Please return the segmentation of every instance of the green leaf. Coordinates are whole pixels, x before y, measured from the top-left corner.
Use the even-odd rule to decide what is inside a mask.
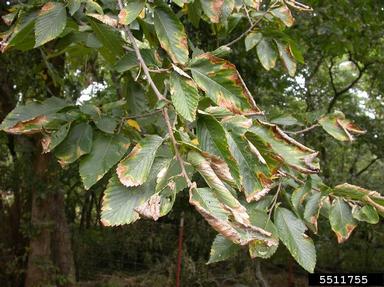
[[[263,229],[249,224],[244,224],[237,222],[233,222],[231,212],[223,207],[221,202],[215,197],[215,193],[209,188],[195,188],[190,190],[190,202],[215,230],[236,244],[245,245],[254,240],[257,239],[266,241],[268,245],[276,245],[277,243],[271,236],[271,234]]]
[[[227,139],[232,156],[233,156],[238,164],[240,171],[241,184],[244,190],[245,196],[247,201],[250,202],[254,200],[258,200],[268,193],[271,187],[272,182],[271,177],[272,175],[266,162],[256,147],[242,134],[237,133],[234,129],[229,129],[228,128]]]
[[[229,7],[233,6],[231,5],[233,1],[223,0],[216,0],[208,1],[200,0],[200,3],[205,15],[209,18],[212,23],[219,23],[223,16],[223,14],[227,14],[229,12],[224,10],[230,10],[229,8],[227,9],[226,6]]]
[[[127,51],[125,55],[120,59],[118,60],[114,66],[114,68],[117,72],[122,73],[132,69],[133,68],[138,66],[138,64],[136,56],[134,52],[132,51]]]
[[[295,61],[288,45],[284,45],[279,41],[275,41],[277,45],[280,57],[284,64],[284,65],[288,72],[291,77],[294,77],[296,72],[296,69],[297,65]]]
[[[200,115],[197,121],[197,136],[201,149],[213,155],[224,159],[227,164],[231,174],[233,177],[238,186],[240,182],[239,168],[237,163],[231,153],[229,147],[228,143],[226,139],[226,133],[224,129],[220,123],[213,117],[209,115]]]
[[[314,244],[311,238],[306,235],[305,232],[307,229],[303,222],[299,219],[289,210],[284,208],[279,207],[275,209],[274,218],[274,222],[277,228],[279,236],[281,240],[287,248],[298,263],[306,270],[311,273],[313,273],[316,263],[316,252]]]
[[[87,154],[91,151],[92,147],[92,138],[93,134],[92,127],[87,123],[83,122],[76,125],[71,128],[68,135],[63,142],[62,142],[55,148],[54,152],[55,156],[59,159],[59,163],[63,166],[65,166],[75,161],[83,155]]]
[[[30,133],[40,131],[43,125],[49,122],[49,117],[59,111],[71,105],[61,99],[54,97],[50,97],[41,103],[34,101],[29,102],[24,105],[19,105],[13,110],[9,113],[0,125],[0,129],[5,131],[9,133],[20,134],[26,132]]]
[[[345,116],[341,111],[336,111],[332,114],[328,114],[320,118],[318,122],[322,126],[325,131],[336,139],[342,141],[353,141],[354,139],[353,134],[364,134],[365,132],[358,127],[349,120],[345,118]]]
[[[94,32],[97,39],[102,43],[103,47],[99,50],[103,57],[112,65],[116,63],[117,59],[123,55],[124,53],[123,47],[124,43],[121,37],[118,32],[111,27],[96,21],[90,18],[87,18]]]
[[[304,185],[301,186],[295,189],[292,194],[291,199],[292,206],[293,206],[297,215],[302,214],[302,213],[304,209],[304,203],[305,199],[309,194],[311,190],[311,181],[309,180],[307,180]]]
[[[224,59],[218,58],[209,53],[205,53],[193,59],[190,64],[193,78],[197,84],[206,94],[211,100],[219,106],[226,108],[234,113],[240,114],[249,112],[254,113],[262,112],[256,105],[250,93],[240,77],[240,76],[234,65]]]
[[[297,61],[302,64],[304,64],[304,59],[302,51],[302,48],[296,43],[298,42],[290,41],[289,45],[291,54],[292,54]]]
[[[198,29],[200,21],[202,12],[200,1],[193,1],[193,2],[188,4],[188,19],[196,29],[197,27]]]
[[[219,47],[213,51],[210,52],[212,55],[220,58],[222,57],[226,57],[230,55],[232,53],[232,49],[230,47],[226,46],[221,46]]]
[[[68,4],[69,14],[72,16],[78,11],[81,5],[81,0],[68,0]]]
[[[245,43],[246,51],[248,51],[255,47],[261,40],[263,36],[260,32],[250,32],[245,38]]]
[[[227,17],[231,16],[232,12],[235,7],[235,0],[225,0],[223,1],[223,5],[221,8],[220,18],[220,22],[224,22],[229,18]]]
[[[278,8],[272,9],[271,14],[276,17],[280,19],[287,27],[291,27],[294,23],[294,19],[290,10],[286,5],[283,5]]]
[[[330,210],[329,219],[332,229],[335,233],[337,237],[338,243],[342,243],[346,241],[349,237],[357,225],[357,221],[353,218],[350,206],[342,199],[338,197],[333,200],[332,205]]]
[[[89,13],[96,12],[101,15],[104,14],[103,9],[96,1],[90,0],[85,0],[86,6],[86,12]]]
[[[370,224],[377,224],[379,221],[379,216],[375,208],[369,205],[364,205],[366,206],[360,207],[355,205],[352,209],[352,214],[354,218],[360,221],[366,222]]]
[[[113,68],[114,69],[120,73],[130,70],[135,67],[138,67],[138,64],[135,52],[133,51],[126,51],[123,57],[120,58],[115,64]],[[156,55],[156,51],[151,49],[140,49],[141,54],[144,61],[148,67],[157,67],[162,64],[161,63],[158,59]]]
[[[300,126],[304,125],[300,122],[294,117],[292,115],[286,114],[287,115],[282,115],[272,119],[271,120],[270,122],[274,124],[281,125],[289,126],[294,125],[300,125]]]
[[[275,67],[277,56],[276,52],[272,45],[267,39],[264,38],[258,43],[257,48],[257,54],[260,61],[260,62],[265,69],[269,71],[271,68]]]
[[[127,101],[125,99],[121,99],[116,101],[107,103],[102,105],[101,109],[105,112],[111,112],[109,111],[119,110],[127,104]]]
[[[374,198],[380,199],[380,198],[384,201],[384,197],[380,195],[380,193],[366,189],[363,188],[355,185],[347,184],[349,183],[345,183],[335,186],[333,189],[333,194],[339,196],[354,200],[362,200],[367,196]]]
[[[199,98],[199,94],[196,86],[193,81],[179,75],[175,72],[172,72],[170,79],[170,90],[172,102],[175,108],[176,112],[183,116],[187,120],[191,122],[195,120],[196,114]]]
[[[51,134],[46,136],[42,139],[43,153],[47,153],[50,152],[62,142],[66,137],[67,136],[70,129],[71,123],[67,123],[67,124],[62,125],[59,129]]]
[[[126,5],[125,6],[120,12],[118,16],[119,20],[119,24],[126,25],[128,25],[134,21],[140,14],[143,9],[144,9],[146,1],[144,0],[128,0],[130,1],[126,1]]]
[[[35,36],[36,38],[35,47],[38,47],[58,37],[64,30],[66,25],[67,19],[66,11],[65,7],[62,3],[56,2],[48,2],[42,7],[36,20],[35,27]]]
[[[319,165],[316,157],[318,153],[296,141],[288,136],[275,125],[269,124],[259,121],[255,121],[253,126],[250,129],[250,133],[254,134],[264,145],[265,150],[270,153],[272,148],[273,152],[277,154],[279,159],[289,166],[303,173],[317,173],[319,170]],[[262,146],[256,145],[256,148],[262,149]]]
[[[136,210],[138,209],[150,199],[155,193],[156,178],[160,171],[169,163],[169,159],[160,158],[156,158],[151,168],[148,179],[144,184],[136,187],[127,187],[122,184],[116,175],[111,178],[107,187],[104,193],[102,208],[101,222],[106,226],[114,226],[133,223],[140,218],[140,214]]]
[[[188,61],[189,55],[187,40],[187,37],[185,32],[184,27],[177,17],[169,7],[165,5],[160,5],[155,8],[154,16],[154,20],[155,30],[161,46],[168,54],[171,58],[174,63],[184,64]]]
[[[120,135],[106,135],[102,133],[97,133],[93,142],[92,149],[90,153],[82,158],[79,165],[79,172],[83,182],[85,189],[87,190],[102,178],[124,155],[128,149],[130,144],[130,140]]]
[[[131,186],[137,186],[143,184],[147,179],[156,155],[158,149],[163,142],[163,138],[156,135],[147,135],[141,142],[136,144],[136,145],[127,157],[122,160],[119,164],[117,168],[117,174],[122,184],[128,187]]]
[[[220,234],[218,234],[215,238],[212,244],[210,252],[210,257],[208,262],[206,263],[209,264],[214,263],[226,260],[230,258],[235,256],[240,250],[240,246],[227,239],[227,238]]]
[[[226,205],[228,209],[232,211],[234,216],[238,219],[239,222],[245,222],[249,219],[245,209],[236,198],[228,189],[220,178],[218,173],[226,173],[226,171],[221,168],[221,170],[217,170],[211,166],[209,158],[205,157],[201,154],[195,151],[190,151],[188,154],[188,160],[192,165],[201,175],[205,179],[206,183],[210,186],[216,197],[222,204]]]
[[[160,205],[159,216],[163,216],[167,214],[172,208],[176,198],[177,193],[187,187],[186,179],[181,175],[181,170],[179,162],[175,158],[170,161],[168,165],[163,167],[163,169],[158,173],[156,181],[156,186],[155,191],[159,194],[160,198]],[[193,170],[191,166],[185,166],[188,175],[192,178]]]
[[[102,116],[94,120],[94,122],[97,128],[102,131],[106,133],[113,134],[118,124],[118,120],[114,118],[106,116]]]
[[[269,217],[267,212],[256,208],[258,205],[253,203],[246,207],[249,212],[251,223],[253,225],[264,229],[272,234],[272,238],[277,242],[279,241],[278,233],[275,226]],[[261,240],[255,240],[249,243],[249,252],[252,259],[258,257],[266,259],[271,257],[276,251],[278,247],[278,244],[272,245],[268,245],[265,241]]]
[[[97,118],[100,116],[101,112],[99,108],[96,105],[88,103],[85,103],[79,106],[79,110],[84,114],[89,116],[92,118]]]
[[[318,228],[317,221],[320,213],[321,201],[321,192],[318,192],[314,191],[314,192],[308,195],[305,206],[304,210],[303,217],[309,227],[314,233],[318,233]]]
[[[11,35],[10,36],[5,45],[7,45],[3,49],[3,53],[7,49],[13,46],[20,50],[25,51],[33,48],[35,44],[35,39],[33,30],[34,30],[35,23],[38,13],[34,12],[27,14],[27,15],[19,11],[19,16]]]
[[[243,0],[244,4],[256,10],[259,10],[262,0],[244,0],[244,2]]]
[[[378,212],[384,216],[384,197],[379,193],[375,191],[368,190],[358,186],[353,185],[346,183],[334,187],[332,194],[343,197],[349,199],[355,200],[359,200],[375,207]]]

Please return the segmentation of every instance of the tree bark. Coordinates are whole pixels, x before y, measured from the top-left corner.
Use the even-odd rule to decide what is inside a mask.
[[[71,244],[71,237],[65,214],[65,208],[64,193],[60,191],[55,191],[49,190],[50,182],[54,182],[56,179],[52,177],[52,173],[48,173],[48,167],[52,156],[39,153],[35,157],[34,167],[36,176],[36,182],[32,194],[31,221],[33,228],[38,232],[31,238],[30,242],[26,280],[25,287],[33,287],[53,285],[66,287],[71,286],[75,283],[75,268]]]
[[[67,283],[63,286],[73,286],[75,279],[75,267],[71,244],[71,236],[65,213],[65,200],[63,192],[57,192],[54,196],[54,207],[55,205],[54,213],[55,225],[54,232],[52,238],[52,243],[54,251],[54,261],[61,274],[65,276]]]
[[[34,287],[48,285],[51,281],[52,273],[50,269],[54,266],[51,260],[51,239],[52,223],[50,220],[50,215],[53,202],[53,194],[49,193],[45,195],[41,187],[35,185],[32,192],[31,223],[33,228],[37,229],[37,233],[31,238],[30,243],[26,278],[25,285],[27,287]],[[35,157],[33,168],[35,169],[37,182],[44,182],[44,176],[48,167],[49,155],[46,155],[38,153]]]

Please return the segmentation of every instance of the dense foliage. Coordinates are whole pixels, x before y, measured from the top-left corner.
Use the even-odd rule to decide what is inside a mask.
[[[251,257],[269,258],[274,254],[280,241],[304,269],[312,273],[316,263],[315,246],[307,231],[317,234],[319,217],[327,218],[340,244],[346,241],[359,222],[376,224],[384,213],[384,197],[376,192],[332,178],[330,166],[322,166],[325,182],[318,175],[321,161],[331,165],[339,160],[326,145],[319,146],[319,142],[353,142],[356,136],[365,133],[340,111],[336,110],[346,94],[352,91],[358,95],[371,89],[380,93],[380,83],[366,80],[360,88],[355,88],[368,69],[373,69],[380,60],[380,45],[357,37],[352,44],[348,42],[360,27],[342,27],[339,35],[332,35],[337,26],[346,24],[338,21],[337,11],[314,9],[295,1],[165,1],[150,1],[102,2],[73,0],[66,2],[34,2],[12,5],[3,19],[9,27],[2,35],[1,50],[6,54],[15,50],[39,52],[46,68],[41,81],[50,81],[49,87],[36,98],[38,88],[19,94],[17,107],[6,116],[0,128],[10,134],[42,134],[41,142],[43,153],[53,153],[62,167],[67,168],[76,162],[85,190],[89,190],[101,181],[108,179],[102,202],[101,221],[106,227],[132,223],[142,217],[157,220],[171,211],[179,192],[189,192],[189,202],[218,233],[212,245],[209,263],[225,260],[236,254],[240,245],[247,246]],[[362,120],[368,132],[359,144],[369,146],[374,162],[381,157],[380,148],[370,147],[380,140],[375,124]],[[325,17],[332,14],[333,28],[321,27],[312,33],[313,19]],[[87,101],[79,100],[79,92],[89,85],[90,89],[99,89],[98,95]],[[382,117],[380,101],[371,101],[366,104],[378,118],[377,125]],[[268,72],[253,80],[256,61]],[[299,63],[304,64],[303,50],[310,51],[305,56],[313,65],[301,69],[296,77]],[[351,101],[348,107],[349,113],[358,115],[360,103]],[[350,178],[340,177],[344,181],[364,172],[354,166]],[[382,32],[373,25],[365,34]],[[324,88],[325,75],[330,78],[330,89]],[[288,73],[276,79],[275,74],[283,69]],[[372,6],[365,16],[381,10]],[[321,127],[333,140],[316,129]],[[294,14],[301,24],[294,26]],[[258,107],[258,98],[267,112]],[[232,61],[241,68],[239,73]],[[298,83],[305,78],[305,86]],[[286,102],[294,107],[288,110]],[[321,33],[317,39],[312,35]],[[365,35],[369,40],[375,36]]]

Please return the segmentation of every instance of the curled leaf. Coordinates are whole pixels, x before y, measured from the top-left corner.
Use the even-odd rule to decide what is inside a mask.
[[[366,133],[357,126],[350,121],[351,120],[346,119],[343,113],[339,111],[335,111],[333,114],[329,114],[324,116],[320,118],[318,122],[323,128],[326,132],[338,140],[343,141],[353,141],[354,139],[353,135],[355,134],[357,135]]]
[[[94,13],[90,13],[86,15],[94,18],[98,20],[103,23],[112,27],[117,27],[118,22],[116,17],[110,15],[104,14],[102,15]]]
[[[63,100],[55,97],[51,97],[42,102],[29,102],[25,104],[18,105],[15,109],[10,112],[3,121],[0,126],[0,129],[4,130],[5,132],[17,134],[28,133],[35,133],[40,131],[44,124],[48,123],[50,118],[57,112],[69,106],[70,105]]]
[[[206,53],[198,56],[191,61],[190,66],[193,78],[197,84],[206,94],[209,98],[219,106],[223,107],[236,114],[257,113],[262,113],[260,109],[257,106],[252,96],[244,83],[235,66],[231,63],[215,56],[210,53]]]
[[[269,153],[268,145],[273,151],[276,155],[275,159],[279,160],[283,163],[303,173],[317,173],[319,169],[317,158],[318,153],[298,142],[284,133],[278,126],[259,121],[256,121],[253,127],[250,128],[250,136],[255,135],[259,143],[256,146],[260,145],[260,149],[262,149]]]
[[[140,142],[136,144],[136,145],[127,157],[122,160],[119,164],[116,171],[121,183],[128,187],[131,186],[137,186],[143,184],[147,179],[156,155],[156,153],[164,139],[156,135],[150,135],[146,137]]]
[[[41,142],[42,142],[43,153],[47,153],[50,152],[63,141],[68,134],[68,133],[70,129],[70,123],[66,123],[68,124],[63,125],[56,131],[49,135],[47,135],[43,138]]]
[[[286,5],[283,5],[278,8],[273,9],[271,12],[271,14],[280,19],[287,27],[291,27],[294,23],[294,19],[290,10]]]
[[[147,206],[146,202],[155,194],[156,178],[161,169],[169,163],[169,159],[165,159],[158,157],[154,161],[154,162],[147,180],[144,184],[136,187],[127,187],[122,184],[116,174],[110,179],[103,196],[101,222],[106,226],[115,226],[132,223],[139,219],[141,215],[135,210],[138,209],[150,217],[150,214],[143,210]],[[159,214],[155,211],[154,218]]]
[[[201,6],[204,12],[208,17],[212,23],[219,23],[220,21],[220,17],[225,0],[218,0],[206,1],[202,0],[201,2],[200,0]]]
[[[269,245],[276,245],[277,243],[275,239],[271,238],[271,233],[261,228],[248,224],[244,224],[231,220],[231,212],[222,207],[222,205],[215,196],[211,189],[207,188],[194,188],[190,190],[190,202],[215,230],[236,244],[245,245],[256,239],[263,240]]]
[[[154,220],[157,221],[160,216],[160,210],[161,198],[158,194],[154,194],[145,202],[139,206],[135,208],[135,211],[139,213],[141,217],[150,218]]]
[[[195,151],[191,151],[188,155],[188,160],[194,167],[202,176],[215,194],[218,199],[227,209],[231,211],[236,220],[237,221],[244,224],[249,224],[249,217],[244,207],[240,203],[227,188],[221,179],[220,179],[211,166],[209,161],[201,154]]]

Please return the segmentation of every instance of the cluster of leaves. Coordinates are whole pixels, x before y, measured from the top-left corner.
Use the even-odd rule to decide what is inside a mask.
[[[268,5],[257,0],[245,1],[223,0],[180,0],[169,3],[162,1],[129,0],[125,3],[108,2],[101,6],[93,0],[69,0],[66,4],[59,2],[47,2],[42,7],[31,5],[15,5],[4,19],[12,27],[3,34],[2,51],[13,49],[26,50],[55,44],[55,51],[49,57],[65,53],[69,59],[76,49],[97,51],[102,57],[105,68],[121,74],[129,74],[136,78],[137,84],[152,101],[141,99],[148,110],[147,114],[133,115],[129,113],[129,101],[121,100],[97,105],[89,103],[75,105],[57,97],[51,97],[42,102],[30,102],[18,105],[3,121],[0,128],[8,133],[19,134],[43,133],[43,152],[53,152],[63,167],[75,162],[79,162],[79,170],[85,189],[89,189],[107,174],[111,175],[104,194],[102,224],[112,226],[131,223],[142,217],[156,220],[171,210],[178,192],[188,187],[191,203],[218,233],[212,247],[210,262],[216,262],[234,255],[240,246],[247,246],[251,257],[270,258],[281,240],[300,265],[308,271],[313,272],[316,260],[315,246],[311,238],[305,233],[308,228],[314,233],[318,233],[317,222],[320,214],[328,218],[339,242],[346,241],[357,224],[357,220],[375,224],[384,213],[384,197],[377,193],[355,186],[344,184],[331,188],[325,185],[316,174],[320,171],[316,152],[290,137],[275,124],[271,124],[257,105],[235,66],[224,58],[232,51],[229,47],[243,40],[247,51],[255,49],[262,66],[268,70],[275,66],[278,54],[291,77],[295,74],[297,62],[302,62],[302,57],[296,43],[283,32],[295,22],[290,9],[307,10],[311,8],[294,1],[271,1]],[[199,29],[201,22],[208,23],[217,34],[229,34],[244,23],[249,23],[249,28],[233,41],[212,51],[204,51],[194,46],[186,32],[185,25]],[[339,112],[319,117],[317,125],[340,141],[353,141],[353,134],[364,133]],[[153,117],[149,124],[140,123],[139,118],[161,114],[165,124],[157,124],[158,117]],[[191,179],[198,173],[207,183],[199,187]]]

